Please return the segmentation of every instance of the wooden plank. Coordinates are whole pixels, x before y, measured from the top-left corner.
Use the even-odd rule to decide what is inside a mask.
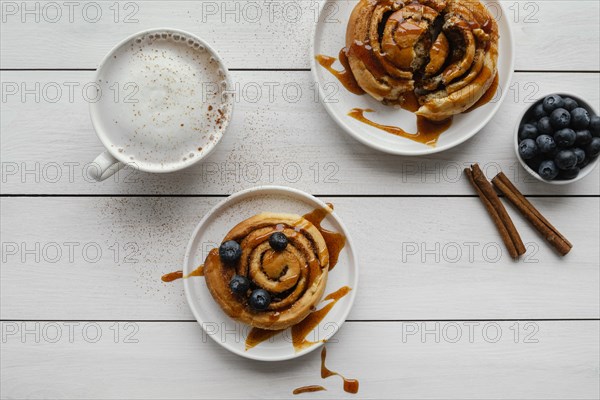
[[[584,73],[516,73],[513,84],[504,86],[508,96],[494,119],[474,138],[454,149],[432,156],[413,158],[382,154],[361,144],[342,131],[327,114],[322,104],[315,100],[314,84],[310,72],[235,72],[233,76],[238,96],[230,130],[211,156],[192,168],[175,174],[154,175],[125,170],[103,183],[94,183],[90,175],[91,162],[103,149],[93,130],[88,113],[88,100],[82,93],[86,84],[93,81],[93,72],[31,72],[18,71],[2,73],[2,84],[17,91],[13,94],[4,94],[1,126],[2,193],[33,194],[228,194],[260,184],[287,184],[313,193],[330,194],[474,194],[461,173],[463,168],[473,162],[479,162],[490,176],[502,169],[526,194],[600,194],[600,170],[596,169],[585,179],[567,186],[555,186],[536,181],[519,166],[513,147],[513,131],[517,114],[534,99],[551,92],[568,90],[586,99],[598,110],[600,102],[600,75]],[[295,101],[293,87],[300,88],[302,95]],[[33,90],[35,94],[26,94],[23,88]],[[69,86],[75,87],[70,98]],[[62,94],[54,103],[56,93]]]
[[[600,280],[598,245],[600,236],[596,222],[600,217],[600,198],[536,198],[532,201],[574,245],[573,252],[561,259],[513,209],[508,208],[528,248],[528,255],[517,263],[510,259],[490,219],[477,198],[323,198],[334,203],[338,214],[350,231],[359,257],[360,281],[355,305],[348,319],[355,320],[459,319],[526,319],[599,318]],[[3,265],[0,269],[1,319],[193,320],[185,300],[182,281],[165,284],[159,278],[165,273],[180,269],[189,237],[202,216],[221,199],[215,198],[2,198],[2,217]]]
[[[200,326],[195,323],[138,323],[130,324],[106,322],[18,322],[4,321],[2,325],[6,338],[2,343],[2,398],[129,398],[133,399],[168,398],[288,398],[296,387],[312,384],[324,385],[328,391],[305,395],[298,398],[407,398],[484,399],[489,398],[526,399],[598,399],[599,321],[477,322],[434,322],[346,323],[328,346],[327,366],[361,382],[358,395],[343,393],[341,379],[332,377],[323,381],[319,375],[319,350],[296,360],[274,363],[250,361],[229,353],[202,334]],[[35,330],[39,331],[40,343],[35,343]],[[69,329],[73,329],[73,340],[69,343]],[[21,335],[26,328],[31,332],[22,339]],[[425,329],[431,331],[423,339],[422,334]],[[55,343],[56,331],[62,335]],[[102,337],[94,343],[96,332]],[[116,341],[114,335],[118,331],[120,335]],[[436,344],[435,331],[440,339]]]
[[[339,0],[339,9],[334,8],[325,15],[317,15],[319,1],[210,1],[173,1],[167,2],[138,0],[133,2],[80,2],[71,7],[58,2],[3,2],[3,16],[1,41],[1,68],[95,68],[110,49],[124,38],[139,31],[162,26],[176,27],[197,34],[213,45],[224,58],[229,68],[309,68],[309,50],[313,28],[317,18],[334,20],[342,7],[352,7],[356,0]],[[498,15],[502,18],[509,18],[513,26],[516,45],[516,70],[598,70],[599,60],[598,50],[600,33],[599,8],[598,2],[593,0],[578,0],[575,7],[570,0],[514,1],[502,1],[506,11]]]

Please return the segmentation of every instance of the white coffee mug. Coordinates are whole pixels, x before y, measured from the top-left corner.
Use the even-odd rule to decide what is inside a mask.
[[[231,119],[234,103],[229,74],[220,57],[206,42],[191,33],[169,28],[161,28],[143,31],[127,38],[110,51],[97,69],[96,78],[88,93],[92,123],[99,138],[107,150],[98,156],[94,162],[96,168],[90,168],[92,177],[99,181],[106,179],[127,165],[145,172],[166,173],[189,167],[208,155],[216,146],[224,134]]]

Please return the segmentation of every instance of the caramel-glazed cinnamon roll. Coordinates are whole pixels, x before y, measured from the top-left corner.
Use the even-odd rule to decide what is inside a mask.
[[[206,259],[204,266],[204,272],[208,288],[212,296],[227,315],[236,320],[258,328],[275,330],[287,328],[303,320],[319,302],[323,294],[327,281],[329,266],[329,252],[325,241],[319,230],[310,222],[299,215],[276,213],[263,213],[252,217],[238,224],[225,237],[219,251],[213,250]]]
[[[387,0],[360,0],[350,16],[346,37],[347,57],[353,74],[360,87],[374,98],[387,104],[402,105],[408,96],[417,95],[419,106],[416,114],[431,120],[443,120],[467,110],[480,99],[491,85],[497,72],[498,44],[499,37],[497,23],[479,0],[423,0],[413,1]]]

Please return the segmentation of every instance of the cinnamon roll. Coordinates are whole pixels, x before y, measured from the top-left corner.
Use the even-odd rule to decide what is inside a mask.
[[[359,86],[368,94],[385,104],[402,105],[416,94],[419,105],[416,114],[435,121],[440,121],[467,110],[481,98],[493,82],[497,72],[498,44],[499,37],[497,23],[479,0],[418,0],[405,2],[398,0],[360,0],[350,16],[346,36],[346,44],[348,63]]]
[[[319,302],[323,294],[327,281],[329,266],[329,253],[326,242],[321,233],[312,223],[299,215],[276,213],[263,213],[252,217],[238,224],[226,235],[220,248],[211,252],[204,263],[204,273],[209,291],[214,299],[229,317],[257,328],[273,330],[285,329],[303,320]]]

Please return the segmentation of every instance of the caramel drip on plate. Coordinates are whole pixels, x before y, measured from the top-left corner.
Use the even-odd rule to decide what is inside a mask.
[[[417,133],[410,133],[398,127],[380,124],[369,119],[364,116],[364,112],[374,112],[370,109],[353,108],[348,114],[351,117],[361,122],[392,134],[434,147],[435,147],[440,135],[450,127],[452,122],[452,118],[438,122],[431,121],[417,115]]]
[[[253,327],[249,332],[248,336],[245,343],[245,349],[246,351],[269,339],[284,330],[267,330],[259,328]]]
[[[337,263],[341,251],[345,245],[346,239],[343,234],[331,231],[322,227],[321,224],[325,218],[334,208],[332,204],[328,203],[328,209],[324,209],[320,208],[316,209],[311,212],[304,215],[302,218],[312,223],[319,231],[325,240],[327,248],[329,252],[329,270],[333,269]]]
[[[359,381],[355,379],[346,378],[340,374],[336,372],[330,370],[325,366],[326,354],[326,349],[324,346],[321,353],[321,378],[325,379],[331,376],[340,376],[343,380],[343,388],[345,392],[355,394],[359,391]]]
[[[323,301],[333,300],[320,309],[312,312],[303,320],[291,328],[292,332],[292,340],[294,348],[298,351],[318,342],[311,342],[306,340],[306,336],[321,322],[338,301],[351,291],[351,287],[345,286],[324,297]],[[267,330],[254,327],[250,330],[244,346],[246,351],[269,339],[284,330]]]
[[[482,106],[488,103],[494,98],[498,88],[499,84],[499,77],[497,73],[492,83],[488,89],[480,99],[472,106],[465,112],[469,112]]]
[[[352,93],[357,95],[361,95],[365,93],[363,89],[357,83],[352,72],[348,61],[346,48],[342,48],[339,53],[339,60],[343,67],[343,70],[337,70],[332,67],[337,58],[320,54],[315,57],[316,61],[338,79],[347,90]]]
[[[296,395],[303,393],[312,392],[323,391],[327,391],[325,390],[327,389],[322,386],[318,385],[308,385],[310,386],[305,386],[294,389],[292,393]]]
[[[204,274],[204,267],[205,266],[201,265],[189,274],[185,276],[183,275],[183,271],[180,270],[168,273],[162,276],[161,279],[164,282],[172,282],[176,280],[184,278],[185,279],[186,279],[193,276],[203,276]]]
[[[293,346],[297,352],[318,342],[312,342],[305,339],[311,331],[322,321],[340,299],[346,295],[351,289],[350,287],[344,286],[337,291],[326,296],[322,301],[333,300],[320,309],[312,312],[303,320],[291,327],[292,333],[292,338]]]

